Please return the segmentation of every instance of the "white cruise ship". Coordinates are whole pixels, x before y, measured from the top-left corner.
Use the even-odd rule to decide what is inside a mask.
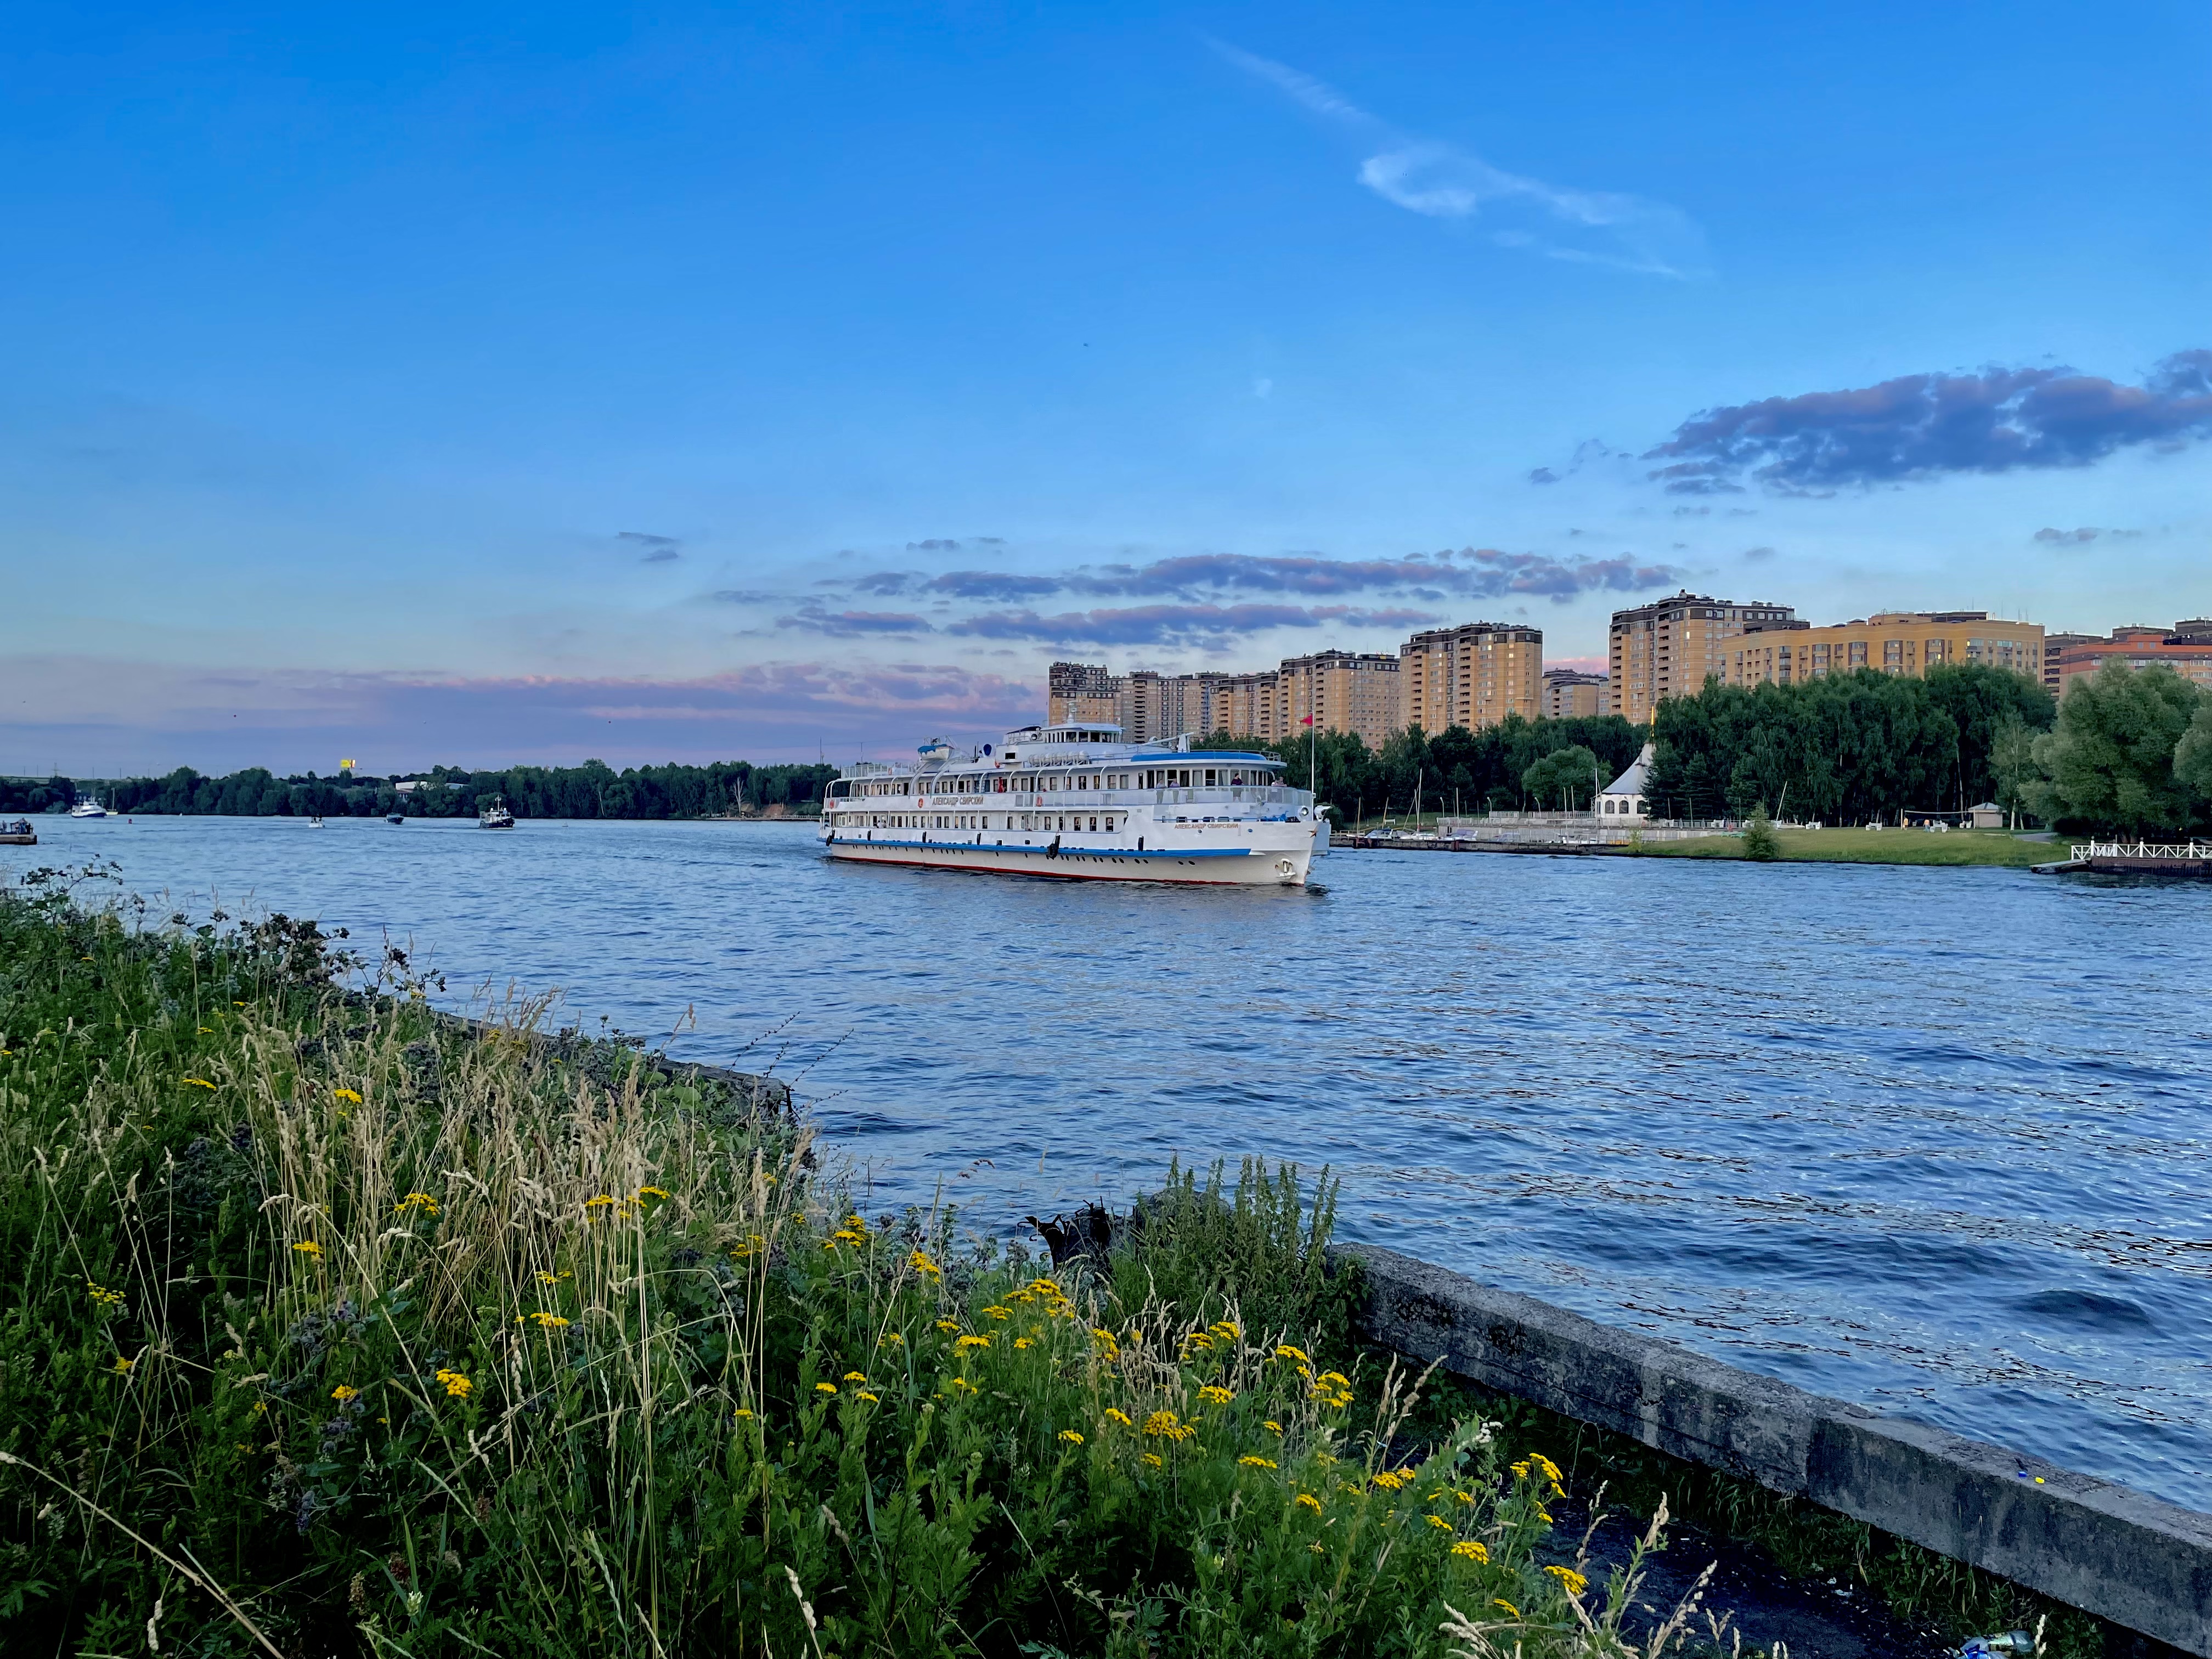
[[[828,856],[851,860],[1060,878],[1204,884],[1296,886],[1306,882],[1320,823],[1310,793],[1285,786],[1281,762],[1257,754],[1127,744],[1116,726],[1079,723],[1021,729],[962,758],[942,739],[922,745],[912,763],[860,763],[830,785],[820,834]]]

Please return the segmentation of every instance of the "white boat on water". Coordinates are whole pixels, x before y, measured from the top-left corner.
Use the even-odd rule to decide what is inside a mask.
[[[108,811],[100,800],[91,796],[80,794],[70,811],[69,816],[75,818],[102,818],[110,815]]]
[[[1076,723],[1012,731],[1000,745],[982,744],[963,758],[942,739],[921,745],[913,763],[860,763],[830,784],[819,837],[829,857],[848,860],[1069,878],[1203,884],[1295,886],[1306,882],[1321,823],[1310,793],[1285,786],[1280,761],[1251,753],[1123,744],[1118,726]]]

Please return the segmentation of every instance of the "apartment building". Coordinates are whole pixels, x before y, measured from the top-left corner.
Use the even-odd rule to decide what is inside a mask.
[[[1542,678],[1542,712],[1546,717],[1553,719],[1595,716],[1610,712],[1609,683],[1607,676],[1566,669],[1545,670]]]
[[[1047,723],[1054,726],[1079,722],[1119,722],[1123,687],[1121,678],[1112,675],[1106,665],[1061,661],[1052,663],[1048,671]]]
[[[1400,726],[1419,725],[1431,736],[1455,726],[1472,731],[1498,724],[1514,713],[1531,720],[1540,716],[1543,708],[1542,630],[1483,621],[1416,634],[1400,649]]]
[[[1278,672],[1276,737],[1297,735],[1306,730],[1305,720],[1310,715],[1316,732],[1358,734],[1370,748],[1378,748],[1401,726],[1401,658],[1393,655],[1332,650],[1284,660]]]
[[[2044,642],[2044,663],[2043,683],[2045,689],[2055,697],[2062,692],[2061,664],[2064,653],[2075,647],[2101,643],[2100,635],[2077,633],[2046,633]]]
[[[2094,673],[2107,659],[2117,659],[2137,669],[2164,663],[2192,683],[2212,690],[2212,618],[2179,622],[2172,629],[2140,626],[2117,629],[2108,639],[2088,638],[2068,646],[2059,655],[2057,690],[2060,695],[2079,678]]]
[[[1739,603],[1684,592],[1651,605],[1614,612],[1609,633],[1609,710],[1638,724],[1648,722],[1661,701],[1698,694],[1708,677],[1727,677],[1730,641],[1753,626],[1772,626],[1794,621],[1792,608],[1765,602]]]
[[[1790,684],[1866,669],[1915,678],[1938,665],[1980,663],[2026,674],[2041,683],[2044,677],[2045,641],[2041,624],[1991,620],[1981,611],[1936,613],[1889,612],[1832,626],[1816,627],[1797,621],[1757,624],[1729,641],[1725,679],[1729,684]]]

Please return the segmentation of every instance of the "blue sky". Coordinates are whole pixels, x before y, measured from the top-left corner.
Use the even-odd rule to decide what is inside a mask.
[[[2206,18],[2200,6],[1614,6],[683,7],[18,9],[0,51],[0,770],[319,766],[872,753],[1033,714],[1054,656],[1160,667],[1261,665],[1318,646],[1391,649],[1420,620],[1526,619],[1561,662],[1600,654],[1609,611],[1678,586],[1789,602],[1817,622],[1900,607],[1976,608],[2090,629],[2212,611],[2212,276]]]

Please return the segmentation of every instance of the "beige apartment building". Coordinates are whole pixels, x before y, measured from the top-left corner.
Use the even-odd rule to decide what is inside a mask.
[[[1790,684],[1866,669],[1917,678],[1933,666],[1978,663],[2017,672],[2040,682],[2044,679],[2044,629],[2040,624],[1994,621],[1979,611],[1937,613],[1889,612],[1833,626],[1814,627],[1798,621],[1759,626],[1731,641],[1726,680],[1729,684]]]
[[[1771,626],[1793,621],[1792,608],[1765,602],[1741,603],[1690,594],[1686,590],[1668,599],[1613,613],[1609,638],[1610,711],[1639,725],[1649,721],[1659,703],[1670,697],[1696,696],[1709,676],[1726,678],[1729,665],[1729,642],[1753,626]]]
[[[1610,712],[1609,683],[1607,676],[1566,669],[1546,670],[1543,675],[1542,712],[1546,717],[1554,719],[1595,716]]]
[[[1303,734],[1308,716],[1317,732],[1356,734],[1370,748],[1379,748],[1400,726],[1400,659],[1394,655],[1332,650],[1284,660],[1278,673],[1276,737]]]
[[[1456,725],[1472,732],[1500,723],[1511,714],[1531,720],[1540,716],[1543,706],[1542,633],[1535,629],[1479,622],[1416,634],[1400,650],[1401,726],[1417,725],[1431,736]]]
[[[1222,732],[1270,741],[1304,733],[1309,714],[1320,732],[1357,732],[1369,745],[1379,747],[1399,726],[1398,656],[1332,650],[1285,660],[1275,669],[1241,674],[1212,672],[1174,675],[1139,670],[1118,677],[1099,664],[1055,663],[1048,672],[1048,722],[1093,720],[1117,724],[1127,741],[1141,744],[1170,742],[1185,732],[1204,735]]]
[[[1074,723],[1121,723],[1123,683],[1103,665],[1061,661],[1053,663],[1048,669],[1048,724],[1054,725]]]

